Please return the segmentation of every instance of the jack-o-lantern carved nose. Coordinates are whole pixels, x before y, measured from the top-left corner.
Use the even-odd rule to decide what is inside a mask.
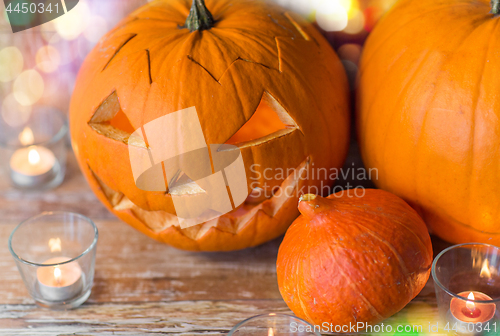
[[[280,103],[272,96],[268,92],[264,92],[260,103],[256,110],[249,120],[225,143],[228,144],[235,144],[239,147],[246,147],[262,143],[284,135],[290,133],[299,128],[294,120]]]
[[[116,91],[115,91],[104,100],[97,109],[88,123],[90,127],[98,133],[114,140],[120,141],[128,145],[129,136],[134,132],[134,128],[125,114],[122,110],[119,101]]]
[[[134,131],[129,140],[142,139],[147,145],[147,149],[128,144],[129,156],[133,177],[137,187],[145,191],[168,191],[175,208],[181,227],[186,227],[198,224],[231,211],[244,202],[248,194],[248,187],[243,159],[237,147],[230,145],[206,144],[200,122],[195,107],[185,109],[170,113],[151,121]]]

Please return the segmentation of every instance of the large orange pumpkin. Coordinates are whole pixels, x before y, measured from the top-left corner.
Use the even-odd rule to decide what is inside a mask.
[[[361,59],[357,115],[360,146],[364,162],[370,168],[378,168],[379,178],[375,183],[380,187],[401,196],[419,211],[433,233],[453,243],[462,243],[472,241],[500,244],[500,93],[500,81],[496,75],[500,66],[499,48],[500,18],[490,13],[490,0],[451,0],[400,0],[379,23],[368,39]]]
[[[102,39],[86,59],[80,71],[71,104],[70,119],[72,143],[82,171],[99,199],[118,217],[149,236],[179,248],[191,250],[233,250],[257,245],[283,234],[298,213],[295,206],[302,187],[318,187],[332,184],[323,176],[314,180],[302,178],[291,171],[302,172],[313,167],[336,168],[341,166],[347,153],[349,128],[348,83],[341,64],[334,52],[314,27],[279,7],[268,5],[261,1],[239,0],[206,0],[194,0],[192,10],[188,0],[158,0],[148,4],[133,13]],[[134,182],[127,146],[131,132],[164,115],[195,106],[207,144],[235,144],[242,152],[250,194],[244,203],[236,209],[220,217],[189,228],[180,228],[170,192],[143,191]],[[255,195],[257,188],[265,189],[265,195]],[[181,197],[191,197],[188,189]]]
[[[323,327],[327,324],[329,331],[346,332],[345,326],[353,325],[359,327],[358,323],[375,324],[399,311],[423,289],[429,277],[432,260],[432,247],[430,238],[424,222],[412,208],[400,198],[383,190],[368,189],[359,196],[342,191],[325,198],[313,195],[304,195],[299,204],[301,214],[289,228],[279,249],[277,264],[278,285],[284,300],[292,311],[298,316]]]

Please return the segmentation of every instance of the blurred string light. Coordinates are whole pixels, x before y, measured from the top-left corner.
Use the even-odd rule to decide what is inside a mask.
[[[89,23],[83,34],[86,39],[93,44],[96,44],[101,38],[108,30],[108,25],[106,20],[102,17],[94,15],[89,18]]]
[[[53,72],[57,70],[61,62],[61,58],[58,50],[50,45],[42,46],[38,51],[36,55],[36,60],[37,66],[42,72],[49,73]]]
[[[323,30],[328,31],[340,31],[347,27],[348,21],[348,12],[351,7],[351,1],[343,1],[343,3],[339,0],[323,0],[316,9],[316,20],[318,24]]]
[[[275,2],[292,10],[317,23],[324,31],[343,31],[350,34],[357,34],[363,30],[364,16],[362,12],[359,8],[358,0],[275,0]]]
[[[53,46],[56,47],[59,52],[61,56],[61,65],[67,66],[65,65],[71,66],[77,58],[78,54],[78,50],[76,50],[76,43],[78,43],[78,40],[69,42],[64,40],[60,42]]]
[[[56,101],[59,95],[67,89],[62,83],[60,75],[61,75],[59,71],[58,71],[46,76],[45,81],[44,94],[43,98],[47,99],[52,102]]]
[[[44,90],[44,81],[41,75],[37,71],[32,69],[33,70],[27,70],[21,73],[16,79],[13,86],[13,92],[14,96],[18,103],[24,106],[30,106],[34,104],[42,97]]]
[[[314,12],[316,7],[322,0],[275,0],[275,2],[289,9],[306,17],[310,17]]]
[[[358,64],[361,54],[362,48],[360,45],[352,43],[347,43],[343,45],[337,51],[340,58],[344,60],[347,60],[355,64]]]
[[[0,50],[0,82],[9,82],[13,80],[22,72],[24,60],[21,52],[17,47],[11,46],[12,47],[7,47]]]
[[[363,14],[358,8],[352,10],[349,14],[349,19],[347,24],[343,31],[346,33],[351,34],[357,34],[362,32],[364,28],[365,24],[365,18]]]
[[[57,32],[55,29],[53,21],[50,21],[40,26],[40,32],[43,39],[46,42],[53,45],[56,44],[61,41],[61,37]]]
[[[1,105],[1,115],[3,119],[9,126],[14,128],[19,127],[25,124],[29,119],[31,114],[32,108],[31,106],[24,106],[19,103],[14,96],[15,95],[11,93],[4,98]]]
[[[311,21],[316,21],[321,28],[326,31],[341,31],[345,33],[354,35],[371,31],[375,24],[385,12],[389,10],[396,0],[275,0],[273,1],[285,7],[302,15]]]
[[[87,28],[88,20],[91,14],[88,6],[86,2],[81,1],[77,6],[67,13],[57,18],[53,21],[56,30],[61,37],[66,40],[74,40]]]
[[[75,48],[77,53],[81,60],[84,60],[87,55],[89,54],[93,47],[93,43],[89,43],[86,39],[78,39]]]
[[[42,104],[56,107],[62,110],[67,110],[71,94],[74,87],[77,73],[82,61],[107,31],[135,9],[146,3],[146,0],[80,0],[76,6],[66,14],[32,29],[30,33],[10,34],[0,34],[0,117],[14,127],[22,126],[28,119],[34,104]],[[10,30],[7,14],[0,5],[0,28]]]
[[[76,74],[75,72],[67,71],[68,72],[61,73],[59,77],[60,83],[60,87],[64,87],[68,89],[71,93],[74,89],[74,88],[76,81]]]

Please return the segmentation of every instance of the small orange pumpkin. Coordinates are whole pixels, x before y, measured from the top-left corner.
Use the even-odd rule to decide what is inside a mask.
[[[307,170],[312,167],[329,169],[341,167],[347,153],[349,138],[349,96],[347,79],[341,63],[327,42],[312,25],[304,22],[295,15],[263,1],[239,0],[206,0],[194,0],[190,13],[189,0],[158,0],[149,3],[133,13],[103,38],[85,60],[78,77],[70,109],[70,123],[73,148],[81,168],[96,195],[114,214],[150,237],[182,249],[213,251],[240,249],[260,244],[283,234],[298,214],[295,206],[300,188],[329,185],[333,182],[323,176],[314,180],[303,179],[286,172]],[[241,206],[222,216],[188,228],[181,228],[174,209],[170,185],[163,191],[143,191],[136,186],[130,164],[128,146],[131,133],[159,117],[195,106],[206,144],[232,144],[239,147],[244,162],[250,195]],[[135,150],[147,155],[148,145],[132,142]],[[196,191],[186,188],[178,192],[186,199]],[[263,198],[251,193],[256,188],[266,189]],[[277,188],[287,192],[272,193]]]
[[[298,207],[301,214],[289,228],[279,249],[277,264],[278,285],[283,299],[296,315],[318,325],[325,323],[343,326],[360,322],[375,324],[399,311],[422,290],[428,280],[432,259],[432,244],[424,222],[412,208],[397,196],[381,190],[367,189],[364,196],[357,197],[342,191],[325,198],[313,195],[303,195]]]
[[[357,126],[362,157],[368,168],[378,168],[379,176],[376,185],[403,198],[419,212],[433,233],[450,242],[461,243],[473,241],[500,244],[500,112],[500,82],[496,75],[500,66],[498,36],[500,32],[499,1],[484,0],[473,1],[439,0],[401,0],[395,5],[378,24],[368,39],[361,59],[357,111]]]

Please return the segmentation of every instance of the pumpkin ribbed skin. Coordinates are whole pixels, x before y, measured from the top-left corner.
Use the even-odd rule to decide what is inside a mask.
[[[190,10],[191,0],[160,0],[151,2],[133,13],[103,38],[85,60],[78,77],[70,109],[70,122],[72,142],[80,167],[99,199],[117,216],[151,237],[179,248],[191,250],[233,250],[257,245],[283,234],[298,213],[295,207],[298,192],[289,197],[274,196],[258,204],[244,203],[240,208],[211,221],[185,229],[180,228],[175,217],[175,211],[170,193],[139,190],[134,183],[126,141],[122,131],[99,132],[88,125],[90,120],[102,120],[107,116],[93,117],[104,101],[116,91],[116,96],[103,106],[119,101],[122,121],[128,118],[129,128],[119,120],[98,126],[106,131],[114,125],[123,130],[137,129],[151,121],[170,113],[195,106],[207,144],[225,144],[253,116],[266,92],[285,110],[296,125],[293,131],[266,139],[260,143],[240,147],[249,185],[266,182],[269,190],[279,186],[301,187],[327,185],[333,183],[324,179],[295,181],[287,180],[287,174],[275,175],[264,181],[264,172],[312,167],[341,168],[347,152],[349,137],[349,91],[346,75],[339,60],[327,42],[314,27],[279,7],[266,4],[261,1],[239,0],[207,0],[206,4],[216,22],[211,29],[191,32],[183,27]],[[253,129],[256,134],[273,125],[268,123]]]
[[[402,0],[384,17],[368,39],[361,59],[357,117],[360,145],[364,163],[371,168],[379,168],[378,186],[399,195],[417,209],[433,233],[453,243],[478,242],[500,244],[500,150],[500,79],[497,75],[500,66],[499,49],[500,18],[490,14],[490,1],[449,0],[427,1]]]
[[[277,264],[278,285],[282,296],[290,309],[297,315],[316,325],[320,325],[325,322],[341,326],[363,322],[370,324],[377,323],[399,311],[421,291],[429,277],[432,260],[432,247],[430,237],[423,221],[413,209],[399,197],[382,190],[367,189],[365,195],[360,197],[337,194],[324,198],[318,196],[314,199],[300,202],[299,207],[301,214],[289,228],[279,250]]]

